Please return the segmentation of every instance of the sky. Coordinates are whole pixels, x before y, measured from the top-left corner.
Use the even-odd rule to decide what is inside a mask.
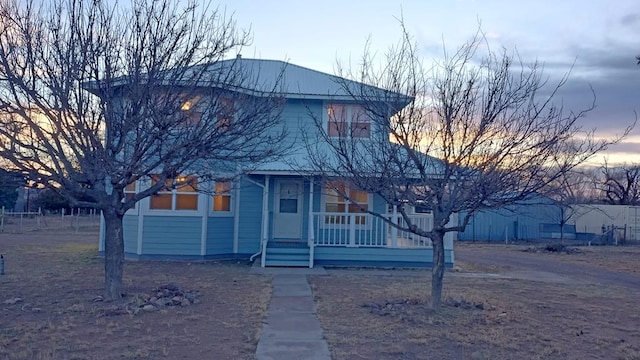
[[[517,51],[524,61],[538,61],[543,64],[545,73],[552,81],[571,70],[570,78],[560,94],[564,109],[580,110],[589,106],[595,98],[596,108],[579,121],[584,129],[596,129],[599,136],[613,136],[635,121],[637,111],[640,115],[640,69],[634,57],[640,54],[640,3],[636,0],[538,0],[368,0],[326,0],[321,2],[300,0],[225,0],[214,2],[235,18],[238,27],[251,30],[254,42],[242,51],[243,57],[281,60],[335,75],[337,62],[356,66],[368,41],[372,52],[382,57],[388,48],[400,39],[401,33],[398,18],[402,17],[406,28],[418,43],[420,53],[425,59],[442,57],[443,48],[453,50],[471,37],[480,25],[492,48],[498,50],[502,47]],[[640,162],[640,123],[624,141],[593,159],[592,163],[600,163],[606,158],[609,163]]]

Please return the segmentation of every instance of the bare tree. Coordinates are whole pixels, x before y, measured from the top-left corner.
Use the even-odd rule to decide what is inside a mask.
[[[553,200],[555,204],[560,210],[557,219],[560,229],[560,242],[564,241],[565,237],[565,227],[572,219],[581,214],[584,208],[584,204],[595,203],[595,185],[592,168],[579,168],[570,170],[561,174],[552,182],[548,184],[548,186],[541,190],[541,193]],[[575,206],[581,204],[580,208]]]
[[[567,111],[552,101],[566,81],[566,76],[557,84],[549,86],[538,63],[525,65],[507,51],[479,54],[486,44],[480,33],[452,54],[445,53],[444,59],[429,67],[423,64],[416,45],[405,30],[402,40],[386,54],[386,62],[380,67],[375,66],[371,54],[366,50],[361,67],[354,71],[339,69],[339,75],[375,86],[377,90],[348,81],[342,83],[344,88],[362,107],[369,118],[371,137],[359,136],[352,127],[335,125],[327,132],[325,120],[315,118],[323,138],[317,141],[306,139],[309,155],[317,170],[326,176],[346,179],[360,189],[376,194],[397,207],[403,219],[402,226],[390,221],[388,216],[363,207],[368,213],[386,220],[391,225],[431,239],[433,246],[431,304],[436,309],[440,308],[444,267],[444,237],[447,232],[463,231],[472,215],[482,209],[501,208],[524,201],[610,144],[620,139],[596,140],[592,131],[581,130],[578,121],[593,107],[577,112]],[[434,219],[432,228],[421,228],[408,214],[404,204],[430,206]],[[466,214],[459,222],[449,222],[452,215],[462,211]],[[345,120],[329,119],[333,123]]]
[[[596,183],[596,187],[605,203],[613,205],[640,205],[640,165],[636,164],[625,164],[618,166],[610,167],[606,161],[600,169],[600,176]]]
[[[105,297],[109,299],[121,298],[124,253],[122,220],[125,212],[142,199],[165,189],[186,186],[201,191],[203,180],[217,171],[232,171],[239,166],[279,155],[284,134],[279,128],[280,99],[277,90],[279,79],[259,83],[257,69],[249,69],[239,61],[222,61],[231,51],[237,51],[250,40],[249,35],[236,29],[234,21],[223,13],[195,1],[159,0],[136,0],[126,6],[112,5],[107,1],[54,0],[50,2],[7,0],[0,4],[0,156],[14,168],[28,175],[30,180],[55,189],[77,206],[90,206],[101,210],[105,221]],[[125,187],[143,178],[151,178],[149,186],[125,197]]]

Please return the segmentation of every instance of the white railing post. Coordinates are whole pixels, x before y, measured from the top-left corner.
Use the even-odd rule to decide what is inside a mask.
[[[397,227],[396,226],[392,226],[391,231],[391,247],[394,248],[398,247],[397,239],[398,231]],[[392,222],[393,224],[398,225],[397,206],[398,205],[393,205]]]
[[[356,246],[355,237],[356,231],[355,221],[356,223],[356,216],[353,214],[349,214],[348,213],[347,218],[349,225],[349,246],[354,247]]]

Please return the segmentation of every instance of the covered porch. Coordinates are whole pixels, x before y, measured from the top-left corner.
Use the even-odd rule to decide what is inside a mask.
[[[371,194],[359,195],[371,210],[385,215],[380,217],[365,213],[328,189],[325,183],[313,177],[265,175],[263,199],[261,253],[261,266],[302,266],[311,268],[315,265],[427,267],[432,265],[432,247],[430,239],[397,229],[393,224],[403,225],[405,219],[392,208],[388,208],[384,200]],[[423,229],[430,229],[434,223],[430,213],[410,214],[411,221]],[[445,239],[446,259],[447,266],[453,266],[453,233]]]

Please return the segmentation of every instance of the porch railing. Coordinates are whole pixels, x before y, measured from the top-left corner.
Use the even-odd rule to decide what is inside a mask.
[[[378,247],[418,248],[431,247],[431,242],[428,238],[419,236],[407,231],[401,231],[384,219],[369,214],[353,213],[341,213],[319,212],[313,214],[312,219],[313,233],[316,246]],[[433,225],[432,216],[428,214],[410,215],[412,223],[424,230],[430,230]],[[406,226],[405,220],[399,215],[385,215],[386,219],[401,226]]]

